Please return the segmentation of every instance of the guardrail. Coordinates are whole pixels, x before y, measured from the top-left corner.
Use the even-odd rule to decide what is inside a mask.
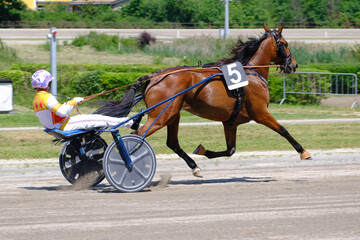
[[[90,22],[68,21],[55,20],[57,21],[0,21],[0,28],[48,28],[56,26],[58,28],[88,28],[92,29],[96,28],[109,29],[220,29],[224,28],[224,22],[207,22],[209,23],[201,22],[196,23],[176,22]],[[271,27],[277,27],[284,23],[287,29],[296,28],[347,28],[359,28],[360,26],[358,22],[338,22],[332,21],[334,22],[266,22],[267,25]],[[263,28],[264,21],[254,22],[230,22],[228,26],[232,29],[262,28]]]
[[[283,74],[283,98],[280,103],[281,106],[285,100],[287,94],[300,94],[323,95],[343,95],[354,96],[354,100],[351,106],[351,108],[359,104],[357,100],[358,86],[358,79],[356,74],[346,73],[330,73],[308,72],[297,72],[287,75]]]

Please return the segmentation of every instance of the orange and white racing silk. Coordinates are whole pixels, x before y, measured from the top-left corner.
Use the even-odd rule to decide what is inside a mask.
[[[46,91],[37,91],[36,95],[33,101],[33,109],[40,121],[43,127],[50,129],[55,129],[54,128],[63,130],[65,126],[69,119],[69,114],[75,105],[77,103],[73,99],[68,101],[61,105],[52,94]]]

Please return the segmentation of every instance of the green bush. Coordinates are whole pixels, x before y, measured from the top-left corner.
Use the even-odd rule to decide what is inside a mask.
[[[360,70],[360,62],[349,62],[347,63],[342,64],[334,63],[326,64],[322,63],[314,64],[309,64],[308,67],[313,67],[313,68],[325,70],[330,72],[339,73],[352,73],[357,74]],[[360,77],[359,74],[358,77]]]
[[[89,72],[83,72],[79,77],[74,79],[71,84],[76,93],[81,95],[86,96],[98,93],[104,91],[117,88],[124,86],[129,85],[137,81],[138,78],[149,73],[128,72],[126,73],[122,73],[99,71],[93,71]],[[120,100],[124,92],[128,90],[128,88],[124,88],[104,95],[99,98],[111,99],[116,100]]]
[[[26,72],[27,71],[15,70],[9,70],[5,71],[0,71],[0,78],[3,79],[12,79],[13,81],[13,85],[14,91],[22,90],[26,89],[27,90],[32,90],[31,83],[31,79],[32,73]]]
[[[73,46],[79,47],[82,47],[87,45],[87,37],[82,35],[83,36],[79,36],[74,39],[71,43]]]
[[[99,33],[91,31],[88,35],[84,36],[79,36],[74,39],[71,44],[77,47],[82,47],[87,45],[90,46],[98,51],[103,51],[113,53],[133,53],[138,52],[139,48],[137,44],[137,38],[120,38],[115,35],[108,35],[104,33]]]
[[[268,80],[269,84],[270,102],[275,103],[279,103],[283,98],[283,74],[278,72],[274,69],[271,69]],[[324,95],[300,94],[286,94],[286,103],[297,104],[319,104]],[[297,72],[328,72],[328,71],[320,69],[315,68],[310,66],[306,66]],[[287,82],[291,81],[294,75],[290,74],[291,75],[285,74]],[[295,91],[301,91],[301,86],[293,86]],[[324,83],[324,79],[321,84],[324,86],[325,82]],[[304,91],[311,91],[309,88]],[[317,87],[317,85],[312,87]]]
[[[293,43],[292,43],[290,46],[291,51],[299,65],[317,63],[329,63],[346,64],[352,62],[358,61],[358,59],[351,48],[345,47],[344,46],[332,48],[327,48],[322,45],[318,44]]]
[[[26,106],[30,108],[31,108],[31,104],[35,93],[31,85],[31,79],[32,73],[24,71],[18,70],[8,70],[6,71],[0,71],[0,78],[3,79],[12,79],[13,81],[13,87],[14,91],[13,96],[13,102],[17,105]]]
[[[117,53],[135,53],[139,51],[139,48],[137,42],[138,40],[135,38],[120,38],[119,41],[118,49]]]
[[[31,73],[32,74],[37,71],[37,70],[42,69],[49,71],[50,71],[50,64],[43,64],[25,63],[17,63],[10,66],[9,70],[18,70]]]
[[[76,93],[81,94],[84,96],[92,95],[93,94],[104,91],[105,90],[102,85],[100,81],[100,76],[105,72],[101,71],[94,71],[90,72],[83,72],[79,77],[72,80],[71,85],[76,92]]]

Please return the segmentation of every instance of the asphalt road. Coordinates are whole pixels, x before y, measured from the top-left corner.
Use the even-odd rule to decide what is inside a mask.
[[[329,151],[309,150],[315,160],[309,161],[301,161],[295,151],[275,152],[238,152],[233,157],[209,160],[199,157],[195,159],[203,170],[204,178],[194,178],[183,161],[173,155],[158,155],[158,166],[156,175],[151,185],[142,192],[129,194],[117,192],[104,180],[100,185],[90,190],[72,186],[62,177],[56,159],[18,161],[14,160],[0,161],[0,239],[146,239],[150,240],[169,239],[330,239],[360,239],[360,149],[338,149]]]

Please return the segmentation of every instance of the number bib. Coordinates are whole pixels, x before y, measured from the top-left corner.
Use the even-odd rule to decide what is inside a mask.
[[[223,65],[221,69],[226,82],[227,86],[229,90],[233,90],[248,85],[248,82],[246,77],[245,72],[240,62],[234,62],[234,63]]]

